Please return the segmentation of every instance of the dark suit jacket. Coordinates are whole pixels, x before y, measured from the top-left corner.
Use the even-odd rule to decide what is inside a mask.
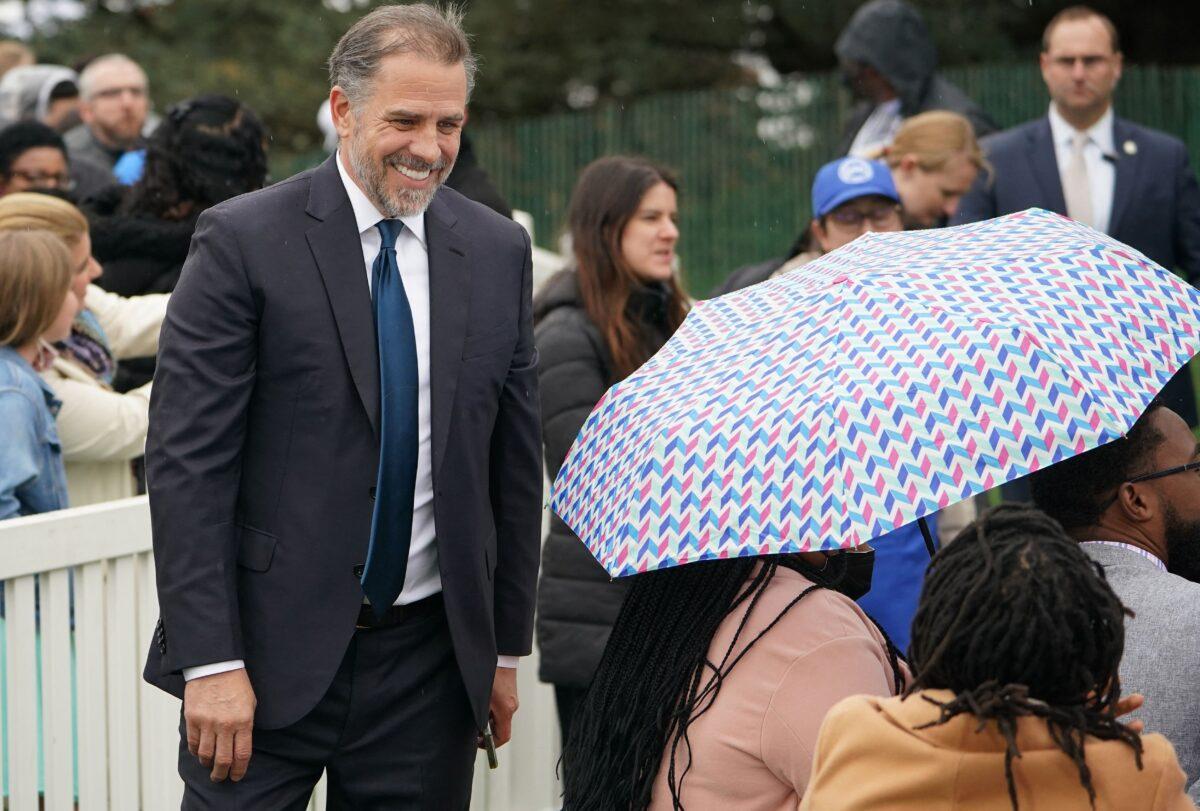
[[[1169,269],[1182,271],[1192,284],[1200,281],[1200,190],[1183,143],[1170,135],[1114,118],[1115,176],[1112,211],[1108,233]],[[962,200],[953,223],[973,222],[1038,206],[1065,215],[1066,209],[1048,117],[1043,117],[984,139],[982,146],[995,171],[993,180],[981,172],[973,189]],[[1133,144],[1133,155],[1125,148],[1126,143]]]
[[[150,682],[181,696],[181,668],[243,658],[258,698],[256,725],[276,729],[302,718],[323,697],[350,641],[364,596],[354,568],[366,560],[378,460],[379,380],[371,301],[352,207],[332,158],[316,169],[213,208],[202,216],[163,328],[146,453],[161,619],[144,673]],[[432,456],[435,521],[445,608],[458,662],[478,723],[486,718],[497,653],[520,655],[530,652],[539,542],[542,484],[536,358],[532,336],[530,241],[520,226],[444,187],[426,213],[430,277]]]

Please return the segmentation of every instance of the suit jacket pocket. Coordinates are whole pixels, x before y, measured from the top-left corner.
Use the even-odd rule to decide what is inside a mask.
[[[497,550],[496,552],[497,539],[496,532],[493,530],[484,544],[484,559],[485,573],[489,581],[493,580],[497,561]]]
[[[505,349],[511,350],[515,347],[516,335],[516,321],[505,322],[501,326],[476,335],[467,335],[463,347],[462,359],[465,360],[490,354]]]
[[[265,572],[270,568],[277,541],[276,536],[245,526],[241,526],[237,562],[240,567],[260,572]]]

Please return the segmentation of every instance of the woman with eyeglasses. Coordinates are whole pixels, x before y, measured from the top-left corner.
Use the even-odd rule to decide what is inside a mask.
[[[19,121],[0,130],[0,195],[33,190],[53,190],[61,192],[68,192],[73,185],[65,146],[60,135],[45,125],[35,121]]]

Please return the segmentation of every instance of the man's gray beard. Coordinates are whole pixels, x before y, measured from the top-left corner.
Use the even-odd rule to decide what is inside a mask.
[[[453,168],[453,162],[440,172],[440,177],[437,183],[427,189],[401,189],[395,192],[390,190],[386,181],[387,169],[386,159],[376,164],[361,146],[359,138],[352,138],[348,150],[351,167],[364,188],[365,193],[383,214],[392,219],[420,215],[426,210],[438,190]]]

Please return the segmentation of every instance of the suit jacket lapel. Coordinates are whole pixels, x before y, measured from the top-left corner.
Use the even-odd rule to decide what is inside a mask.
[[[470,291],[470,278],[466,240],[453,229],[458,219],[439,193],[425,214],[430,280],[430,339],[432,458],[433,475],[436,482],[447,444],[467,325]]]
[[[307,213],[320,221],[306,231],[306,237],[325,286],[351,376],[375,434],[379,436],[379,377],[377,348],[371,297],[363,264],[355,217],[332,156],[313,173]]]
[[[1113,127],[1115,178],[1112,205],[1107,234],[1116,235],[1120,222],[1128,207],[1129,200],[1134,196],[1133,192],[1138,176],[1138,166],[1139,152],[1136,148],[1137,144],[1133,137],[1134,134],[1125,121],[1119,118],[1114,118]],[[1134,144],[1132,155],[1123,149],[1126,143]]]
[[[1055,147],[1048,118],[1043,116],[1030,133],[1029,159],[1032,165],[1032,173],[1039,187],[1044,208],[1066,216],[1066,207],[1056,155]]]

